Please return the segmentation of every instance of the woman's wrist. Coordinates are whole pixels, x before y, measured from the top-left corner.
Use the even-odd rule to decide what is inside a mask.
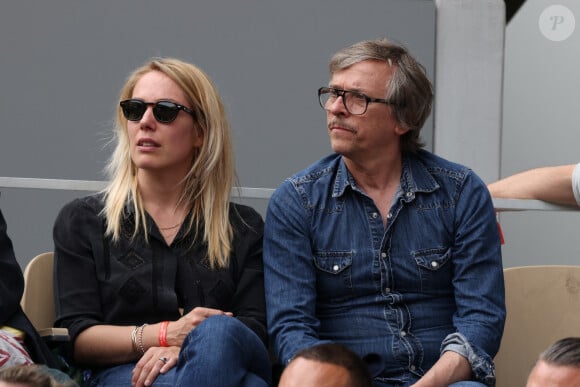
[[[164,347],[168,347],[167,337],[167,333],[169,322],[170,321],[164,321],[160,323],[160,325],[158,333],[158,338],[159,346]]]

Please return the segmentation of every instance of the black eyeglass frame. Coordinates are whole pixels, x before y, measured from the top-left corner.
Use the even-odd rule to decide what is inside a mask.
[[[179,104],[170,100],[159,100],[155,102],[147,102],[141,99],[134,98],[124,100],[119,103],[125,118],[130,121],[140,121],[149,106],[153,106],[153,115],[156,120],[161,123],[171,123],[176,119],[180,110],[181,110],[191,115],[195,121],[196,117],[195,112],[187,107]],[[135,119],[130,119],[126,111],[129,104],[139,104],[145,107]],[[167,120],[163,120],[159,118],[159,110],[155,110],[159,108],[166,109],[176,114],[171,119]]]
[[[343,105],[349,114],[356,115],[360,115],[365,114],[368,108],[368,103],[381,103],[389,105],[398,105],[397,103],[387,99],[374,98],[370,97],[363,93],[356,91],[339,89],[330,87],[320,87],[318,90],[318,98],[320,106],[325,110],[326,109],[321,98],[323,94],[331,94],[337,96],[335,98],[342,97]],[[366,101],[364,110],[360,113],[354,113],[347,107],[345,95],[349,95],[347,94],[355,95],[358,97],[362,98]]]

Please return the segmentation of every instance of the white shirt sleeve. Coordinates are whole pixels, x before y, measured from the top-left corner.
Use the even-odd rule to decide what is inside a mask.
[[[577,203],[580,207],[580,163],[578,163],[575,167],[572,176],[572,187],[574,196]]]

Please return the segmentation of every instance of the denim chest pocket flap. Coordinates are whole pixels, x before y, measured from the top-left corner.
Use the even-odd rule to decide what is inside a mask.
[[[413,252],[413,255],[415,259],[417,264],[424,269],[431,271],[436,271],[442,268],[451,256],[451,248],[440,248],[438,249],[431,249],[421,250]]]
[[[352,265],[352,255],[353,255],[351,251],[316,251],[314,257],[314,262],[316,267],[320,270],[326,272],[330,274],[339,274]]]

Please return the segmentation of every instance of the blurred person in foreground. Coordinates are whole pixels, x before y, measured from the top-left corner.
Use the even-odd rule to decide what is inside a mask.
[[[568,337],[557,341],[540,354],[539,359],[530,374],[527,383],[527,387],[580,387],[580,338],[576,337]]]
[[[372,378],[366,363],[352,351],[342,345],[334,343],[326,343],[307,348],[298,352],[294,358],[283,371],[278,387],[372,387]]]

